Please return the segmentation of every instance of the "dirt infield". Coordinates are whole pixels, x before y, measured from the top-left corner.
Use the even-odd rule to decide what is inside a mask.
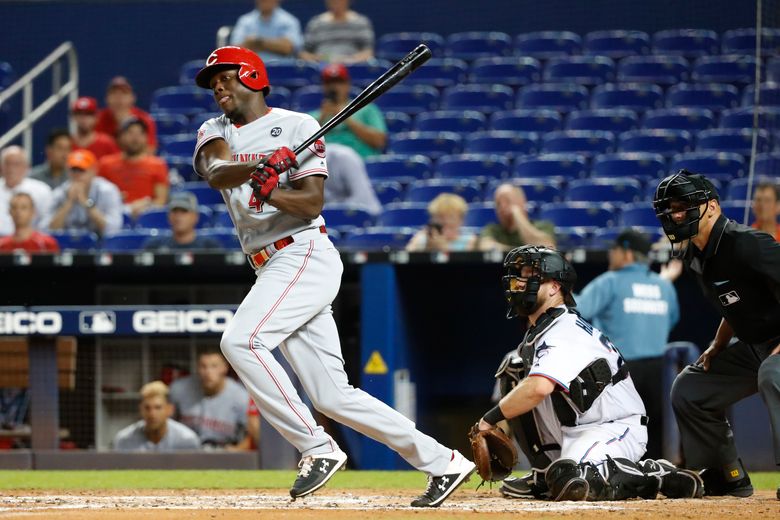
[[[502,499],[495,490],[483,489],[476,491],[467,489],[459,491],[438,510],[421,510],[407,507],[415,493],[409,490],[386,491],[379,495],[375,490],[330,490],[293,502],[285,492],[278,490],[251,492],[231,491],[178,490],[107,492],[18,491],[0,493],[0,518],[28,519],[101,519],[116,520],[152,518],[156,520],[189,519],[195,520],[269,518],[305,520],[400,518],[469,518],[480,515],[493,519],[526,518],[595,520],[610,517],[624,520],[647,519],[660,517],[694,519],[725,519],[780,518],[780,504],[773,492],[761,491],[749,499],[715,498],[699,500],[668,500],[591,503],[524,501]]]

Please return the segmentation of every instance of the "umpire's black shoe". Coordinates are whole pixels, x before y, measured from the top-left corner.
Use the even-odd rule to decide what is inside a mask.
[[[346,463],[347,457],[345,453],[341,451],[337,451],[331,453],[320,455],[304,457],[299,464],[299,471],[296,479],[290,491],[290,495],[294,499],[305,496],[312,493],[324,485]]]
[[[424,493],[411,502],[411,507],[437,507],[459,487],[463,482],[468,481],[469,477],[477,470],[475,464],[464,457],[457,450],[453,450],[452,458],[445,471],[444,475],[435,477],[430,475],[428,478],[428,484]]]
[[[516,477],[510,476],[503,480],[499,492],[506,498],[527,499],[525,500],[536,499],[540,499],[549,498],[549,491],[542,477],[542,481],[535,481],[533,472],[520,477]]]
[[[754,491],[749,475],[745,472],[743,478],[732,482],[727,482],[720,469],[706,469],[699,473],[704,483],[704,496],[725,496],[725,495],[745,498],[753,495]]]

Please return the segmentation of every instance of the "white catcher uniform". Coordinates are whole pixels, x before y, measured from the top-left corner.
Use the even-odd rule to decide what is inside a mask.
[[[252,255],[280,239],[293,236],[293,243],[271,254],[270,259],[256,271],[257,279],[222,336],[221,349],[238,374],[265,417],[304,457],[326,454],[338,450],[335,442],[315,421],[310,411],[301,400],[283,368],[271,353],[278,346],[296,373],[315,407],[326,415],[392,448],[414,467],[435,476],[443,475],[452,456],[452,451],[416,429],[414,423],[392,408],[365,392],[349,385],[344,369],[338,332],[332,314],[331,304],[338,292],[343,268],[338,251],[320,228],[325,224],[321,215],[315,220],[300,219],[256,200],[249,185],[245,183],[239,187],[221,190],[245,253]],[[224,116],[208,120],[199,128],[195,156],[204,144],[216,138],[226,141],[236,162],[257,160],[283,146],[294,149],[320,127],[311,116],[274,107],[265,116],[238,128]],[[327,176],[324,142],[320,140],[298,156],[299,168],[281,174],[278,185],[290,186],[291,182],[312,175]]]

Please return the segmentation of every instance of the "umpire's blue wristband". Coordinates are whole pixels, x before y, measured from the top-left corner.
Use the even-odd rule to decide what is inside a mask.
[[[498,404],[496,406],[483,415],[482,419],[486,422],[492,425],[495,425],[499,422],[506,419]]]

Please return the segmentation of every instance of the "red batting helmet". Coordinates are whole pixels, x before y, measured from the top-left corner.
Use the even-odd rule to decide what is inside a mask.
[[[203,88],[210,88],[210,80],[215,73],[223,69],[238,67],[238,79],[246,87],[254,91],[262,91],[267,95],[270,91],[269,83],[265,66],[261,58],[254,52],[248,49],[236,46],[226,46],[217,49],[210,54],[206,61],[206,66],[197,73],[195,80],[196,84]]]

